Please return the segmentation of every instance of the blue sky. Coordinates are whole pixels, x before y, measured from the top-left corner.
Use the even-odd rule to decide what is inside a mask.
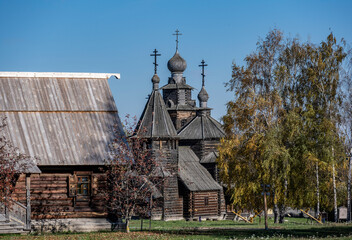
[[[188,66],[184,74],[189,84],[196,88],[193,92],[193,98],[196,98],[201,86],[201,70],[198,66],[203,58],[208,65],[206,69],[206,88],[210,96],[208,105],[213,108],[213,116],[219,120],[226,112],[226,103],[234,96],[224,88],[224,83],[231,79],[231,62],[242,63],[245,56],[255,50],[257,40],[273,28],[281,29],[287,36],[295,37],[299,36],[302,41],[321,42],[332,30],[338,39],[344,38],[350,45],[352,41],[352,1],[329,1],[325,0],[283,1],[234,1],[180,0],[176,1],[160,0],[99,1],[79,0],[0,0],[0,71],[63,72],[109,72],[121,74],[121,79],[109,81],[121,117],[128,113],[132,115],[140,115],[146,102],[146,98],[153,88],[150,80],[153,74],[153,59],[149,55],[156,47],[162,55],[159,59],[159,75],[163,86],[170,75],[166,65],[175,52],[175,38],[172,34],[177,27],[182,33],[179,49],[181,55],[187,62]]]

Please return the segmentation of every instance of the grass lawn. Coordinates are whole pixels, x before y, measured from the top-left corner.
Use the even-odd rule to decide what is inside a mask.
[[[286,218],[285,224],[273,224],[272,220],[269,221],[269,230],[264,231],[264,222],[259,223],[258,218],[255,223],[251,224],[242,222],[224,221],[204,221],[200,222],[192,221],[170,221],[166,222],[160,221],[152,221],[152,231],[147,231],[149,227],[149,220],[144,220],[143,226],[145,231],[140,231],[140,221],[136,220],[132,221],[130,227],[132,233],[112,232],[82,233],[72,233],[50,234],[21,236],[19,235],[0,235],[0,239],[43,240],[85,240],[102,239],[106,240],[113,239],[129,239],[133,240],[142,239],[287,239],[315,239],[319,238],[332,239],[352,239],[352,224],[338,223],[340,224],[329,223],[321,224],[307,222],[307,220],[302,218]]]

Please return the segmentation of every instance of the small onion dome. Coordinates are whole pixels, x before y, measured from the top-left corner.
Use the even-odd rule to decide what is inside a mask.
[[[180,56],[178,50],[177,50],[173,57],[169,60],[167,65],[170,72],[184,72],[187,66],[187,64],[185,60]]]
[[[154,74],[151,80],[153,84],[153,89],[156,90],[160,87],[159,86],[160,79],[157,74]]]
[[[204,85],[198,95],[198,100],[201,102],[207,102],[209,98],[209,96],[206,90],[205,89]]]
[[[160,81],[160,79],[157,74],[154,74],[151,80],[153,84],[154,83],[159,83]]]

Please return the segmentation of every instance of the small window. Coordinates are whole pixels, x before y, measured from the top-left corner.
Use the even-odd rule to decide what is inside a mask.
[[[185,126],[187,122],[187,119],[182,119],[181,122],[181,127]]]
[[[87,196],[90,195],[90,177],[88,176],[78,176],[77,179],[77,195]]]
[[[209,205],[209,198],[208,197],[204,197],[204,205],[207,206]]]

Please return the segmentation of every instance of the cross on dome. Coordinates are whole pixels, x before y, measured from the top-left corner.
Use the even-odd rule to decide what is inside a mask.
[[[181,33],[180,32],[177,28],[175,32],[177,33],[172,34],[176,36],[176,52],[178,49],[178,42],[179,44],[178,36],[183,34]]]
[[[159,52],[155,49],[153,52],[154,53],[149,55],[152,56],[154,56],[154,63],[153,61],[154,67],[154,74],[157,74],[157,65],[158,67],[157,60],[157,56],[161,56],[162,55],[157,53]]]
[[[205,78],[204,67],[208,66],[207,63],[206,65],[204,60],[202,60],[200,65],[198,66],[201,67],[202,67],[202,74],[201,72],[202,78],[202,86],[204,87],[205,84],[204,79]]]

